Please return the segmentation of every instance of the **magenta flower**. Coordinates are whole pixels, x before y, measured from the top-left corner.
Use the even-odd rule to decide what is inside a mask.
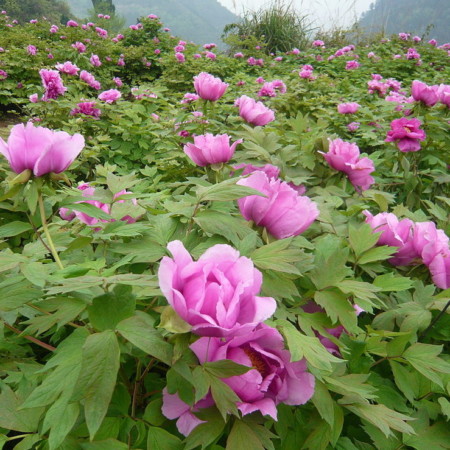
[[[258,171],[264,172],[269,179],[275,179],[279,178],[280,170],[278,167],[271,164],[267,164],[261,167],[250,164],[239,164],[232,167],[236,170],[243,169],[242,174],[243,176]]]
[[[57,99],[59,96],[64,94],[67,89],[64,85],[59,72],[55,70],[41,69],[39,72],[43,85],[46,90],[43,97],[43,100],[46,101],[50,99]]]
[[[37,48],[33,45],[28,45],[27,48],[27,53],[31,56],[33,56],[37,54]]]
[[[360,126],[360,122],[352,122],[347,125],[347,129],[351,132],[355,132]]]
[[[5,71],[0,69],[0,81],[3,81],[7,79],[8,75],[9,74]]]
[[[450,85],[440,84],[437,91],[440,103],[444,104],[445,105],[449,108],[450,108]]]
[[[80,74],[80,79],[85,82],[91,87],[97,90],[101,90],[101,86],[100,82],[95,79],[94,75],[84,70],[82,70]]]
[[[81,102],[77,104],[77,107],[73,108],[70,113],[71,115],[75,115],[82,114],[87,116],[91,116],[95,118],[99,118],[101,114],[101,110],[97,108],[96,109],[96,104],[95,100],[90,102]]]
[[[307,365],[305,360],[291,362],[291,355],[289,351],[284,349],[284,339],[277,330],[262,323],[255,329],[241,336],[237,336],[225,341],[219,338],[202,337],[189,346],[202,364],[207,362],[227,359],[251,368],[245,374],[222,379],[237,394],[241,401],[236,404],[243,415],[251,414],[256,411],[260,411],[262,415],[267,415],[277,420],[277,405],[281,403],[289,405],[300,405],[306,403],[314,394],[315,378],[307,372]]]
[[[374,232],[382,232],[378,239],[377,245],[386,245],[398,248],[393,258],[389,259],[390,263],[397,266],[403,266],[412,264],[420,255],[413,241],[414,223],[410,220],[405,218],[399,221],[397,217],[391,213],[380,213],[374,216],[368,210],[362,211],[366,218],[365,222],[371,226]]]
[[[184,153],[196,164],[202,167],[213,164],[225,163],[229,161],[232,157],[238,144],[243,141],[240,139],[236,141],[230,146],[229,142],[230,138],[227,134],[215,135],[208,133],[204,135],[198,135],[194,137],[194,143],[189,143],[184,146]]]
[[[80,53],[84,53],[86,50],[86,46],[81,42],[78,41],[71,45],[74,49],[75,49]]]
[[[66,61],[66,62],[62,64],[60,63],[56,64],[55,66],[57,70],[63,73],[70,75],[77,75],[80,69],[74,64],[70,61]]]
[[[44,127],[34,127],[32,123],[28,122],[25,127],[23,124],[15,125],[12,129],[7,143],[0,138],[0,152],[5,156],[14,172],[19,173],[30,169],[37,178],[49,173],[60,173],[66,170],[80,153],[84,146],[84,137],[78,133],[72,136],[62,131],[57,132]]]
[[[433,259],[430,263],[428,267],[432,276],[433,283],[441,289],[450,289],[450,249],[447,248],[447,250],[439,253]]]
[[[185,62],[185,55],[182,53],[179,52],[175,53],[175,58],[176,58],[178,62]]]
[[[68,27],[78,27],[78,23],[77,22],[73,20],[69,20],[66,25]]]
[[[224,82],[219,78],[217,78],[212,75],[205,72],[201,72],[200,74],[194,77],[194,87],[197,93],[202,99],[212,101],[216,101],[223,96],[228,87],[228,84]]]
[[[372,159],[366,158],[360,158],[360,151],[357,145],[353,143],[346,142],[340,139],[329,140],[329,149],[328,153],[320,152],[331,167],[346,174],[356,190],[362,191],[367,190],[374,182],[374,178],[370,175],[375,169]]]
[[[238,203],[240,211],[244,218],[249,221],[253,221],[257,225],[266,228],[267,231],[277,239],[282,239],[303,233],[313,222],[319,216],[319,211],[315,203],[305,196],[299,195],[299,193],[285,182],[278,179],[269,178],[263,171],[253,172],[249,177],[240,180],[237,184],[253,188],[261,192],[265,197],[254,195],[248,196],[238,199]]]
[[[315,47],[323,47],[325,45],[324,41],[320,40],[314,40],[312,44]]]
[[[235,105],[239,107],[239,115],[247,122],[253,125],[258,126],[263,126],[272,121],[275,120],[275,116],[274,111],[267,107],[261,102],[257,102],[253,99],[245,95],[243,95],[235,101]]]
[[[90,58],[90,62],[94,67],[98,67],[102,65],[102,64],[98,55],[92,54]]]
[[[191,93],[187,93],[185,94],[184,94],[183,98],[180,103],[185,104],[189,104],[198,100],[199,100],[200,97],[196,94]]]
[[[415,101],[420,101],[427,106],[432,106],[436,104],[439,100],[438,91],[439,86],[428,86],[427,84],[417,80],[412,81],[412,86],[411,90],[412,96]]]
[[[110,104],[122,97],[121,92],[116,89],[111,89],[109,90],[101,92],[98,97],[100,100]]]
[[[345,68],[347,70],[352,70],[356,69],[360,67],[360,63],[359,62],[355,60],[350,60],[352,61],[347,61]]]
[[[426,136],[425,131],[420,128],[422,122],[418,119],[414,118],[412,119],[403,118],[399,119],[396,119],[391,122],[391,129],[387,134],[385,142],[396,142],[398,147],[401,152],[414,152],[421,149],[420,141],[425,140]]]
[[[354,102],[350,102],[346,103],[342,103],[337,106],[338,112],[341,114],[353,114],[357,112],[360,106],[358,103]]]
[[[277,307],[274,298],[257,296],[261,288],[262,282],[262,274],[254,266],[252,261],[248,258],[241,256],[238,251],[228,245],[218,244],[208,249],[197,261],[193,261],[191,256],[180,241],[173,241],[168,244],[168,248],[174,258],[164,257],[161,262],[158,274],[160,288],[163,294],[180,317],[192,326],[192,332],[201,336],[218,337],[228,337],[246,334],[272,315]]]

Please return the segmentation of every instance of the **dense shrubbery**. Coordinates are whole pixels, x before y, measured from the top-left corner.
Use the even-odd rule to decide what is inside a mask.
[[[185,448],[236,449],[349,449],[446,448],[448,441],[450,363],[443,346],[448,343],[450,287],[448,137],[450,101],[448,47],[417,42],[405,34],[367,47],[330,48],[318,40],[306,50],[266,56],[262,45],[231,57],[215,54],[213,45],[201,50],[168,35],[154,16],[118,37],[106,36],[100,20],[98,25],[53,27],[45,21],[15,27],[4,14],[0,18],[0,104],[29,125],[13,127],[8,142],[0,141],[0,216],[0,442],[6,448],[67,449]]]

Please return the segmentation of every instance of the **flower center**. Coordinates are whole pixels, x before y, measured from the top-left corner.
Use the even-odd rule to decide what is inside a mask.
[[[260,354],[253,349],[249,347],[243,349],[244,353],[248,356],[252,364],[252,367],[258,371],[262,376],[264,379],[270,372],[270,367]]]

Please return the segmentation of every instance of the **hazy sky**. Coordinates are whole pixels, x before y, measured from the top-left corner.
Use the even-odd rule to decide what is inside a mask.
[[[366,11],[374,0],[292,0],[292,2],[299,11],[308,13],[311,18],[315,20],[315,25],[321,28],[329,28],[333,25],[338,26],[348,25],[353,23],[355,16],[359,17],[362,12]],[[219,0],[219,2],[235,13],[240,14],[245,9],[259,9],[261,6],[272,3],[266,0]]]

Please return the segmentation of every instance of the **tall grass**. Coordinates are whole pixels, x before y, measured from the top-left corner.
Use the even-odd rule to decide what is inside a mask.
[[[300,49],[306,48],[314,31],[314,28],[308,14],[304,14],[295,10],[292,1],[280,0],[275,0],[257,10],[251,10],[245,11],[242,20],[237,23],[227,25],[224,30],[223,40],[232,47],[232,51],[239,49],[245,48],[246,42],[249,38],[253,37],[263,44],[267,53],[284,52],[288,51],[296,47]]]

